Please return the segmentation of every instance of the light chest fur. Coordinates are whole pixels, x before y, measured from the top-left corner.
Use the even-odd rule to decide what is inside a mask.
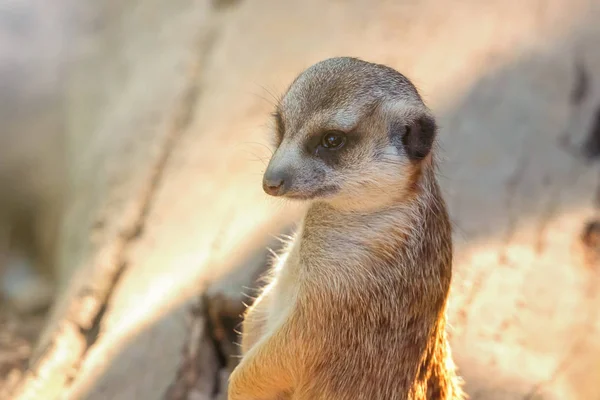
[[[408,211],[401,208],[390,210],[379,215],[330,215],[330,209],[325,205],[314,205],[308,212],[295,236],[289,243],[285,252],[279,256],[274,265],[272,279],[263,292],[263,297],[269,297],[269,307],[265,311],[265,334],[274,329],[298,306],[298,298],[302,288],[314,290],[334,296],[338,295],[346,298],[348,290],[353,291],[356,286],[373,285],[373,279],[378,273],[372,259],[373,251],[385,235],[393,234],[389,229],[390,225],[395,225],[394,233],[404,235],[402,227],[406,225]],[[402,272],[400,267],[396,272],[402,280]]]

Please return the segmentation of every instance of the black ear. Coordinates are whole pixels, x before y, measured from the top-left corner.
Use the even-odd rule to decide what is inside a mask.
[[[391,127],[391,139],[393,144],[397,147],[401,145],[409,159],[414,161],[418,161],[426,157],[430,152],[436,135],[437,127],[435,120],[430,116],[426,115],[423,115],[409,123],[403,122],[393,123]]]

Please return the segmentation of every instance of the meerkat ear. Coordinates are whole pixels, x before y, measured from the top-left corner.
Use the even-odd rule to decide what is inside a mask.
[[[434,118],[428,115],[423,114],[409,123],[395,123],[392,127],[392,137],[399,138],[401,139],[402,146],[409,159],[414,161],[418,161],[426,157],[431,150],[437,130],[437,126]],[[398,143],[396,138],[394,142]]]

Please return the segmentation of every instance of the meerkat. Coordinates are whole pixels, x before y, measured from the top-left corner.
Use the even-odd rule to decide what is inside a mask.
[[[274,116],[277,147],[262,178],[266,194],[310,202],[296,233],[274,265],[271,279],[244,316],[241,344],[242,358],[229,379],[228,400],[354,400],[367,399],[396,400],[426,400],[464,399],[462,383],[454,365],[446,333],[446,308],[452,273],[452,243],[450,222],[436,178],[436,169],[432,151],[436,135],[436,122],[414,85],[404,76],[390,67],[353,58],[344,57],[324,60],[308,68],[295,79],[277,106]]]

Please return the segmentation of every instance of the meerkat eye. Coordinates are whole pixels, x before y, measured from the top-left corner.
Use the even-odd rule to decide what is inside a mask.
[[[330,131],[325,133],[322,137],[321,142],[321,146],[328,149],[336,149],[342,147],[346,141],[346,137],[344,133],[336,131]]]

